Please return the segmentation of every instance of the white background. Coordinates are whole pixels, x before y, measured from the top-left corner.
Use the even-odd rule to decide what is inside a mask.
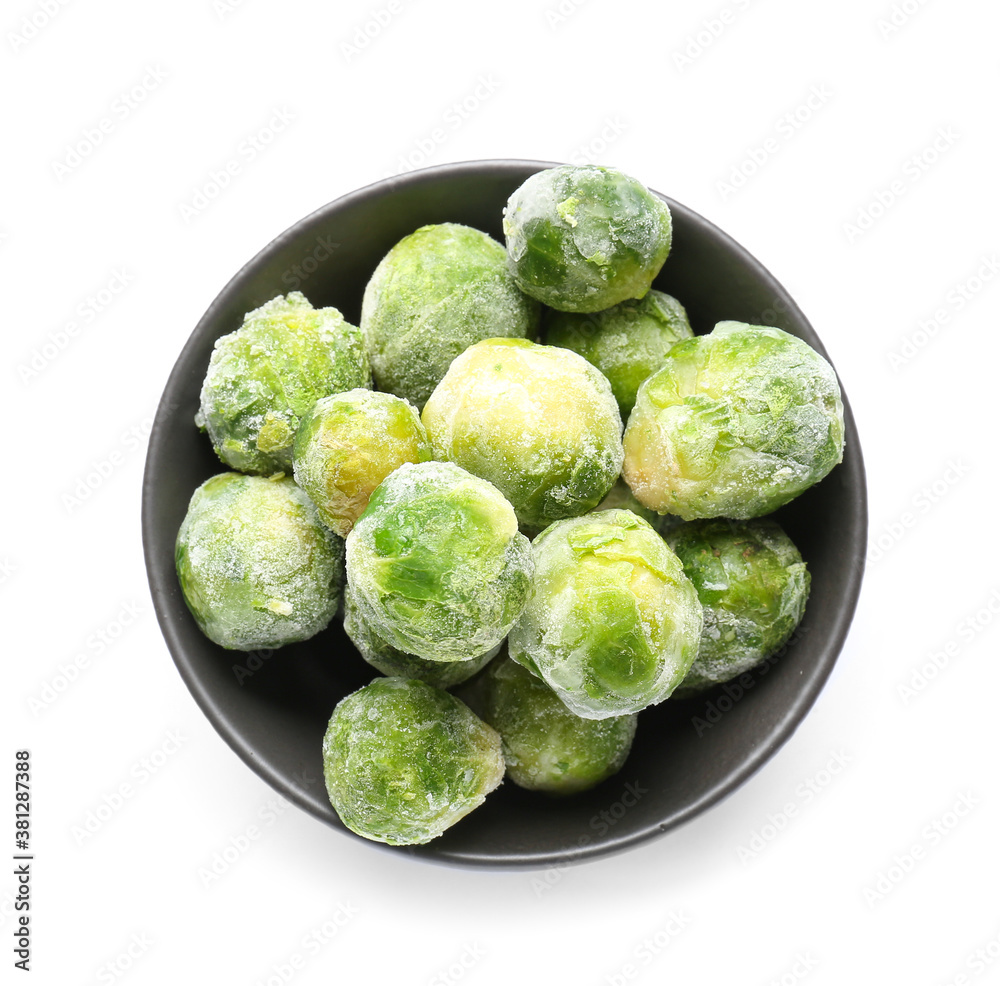
[[[997,6],[985,0],[695,1],[685,4],[600,0],[474,4],[457,0],[83,2],[11,1],[0,16],[0,91],[5,105],[0,214],[5,482],[0,581],[5,636],[1,757],[12,787],[14,750],[30,748],[33,766],[33,982],[64,985],[95,982],[350,983],[662,982],[959,984],[1000,982],[998,710],[996,512],[998,250]],[[427,865],[345,838],[280,800],[217,736],[184,687],[160,636],[146,588],[139,527],[140,483],[150,419],[172,364],[198,319],[235,271],[285,227],[337,196],[407,167],[492,156],[614,164],[718,223],[770,268],[812,320],[839,371],[857,417],[868,471],[872,544],[860,607],[839,663],[808,719],[767,766],[722,804],[679,830],[622,855],[552,871],[487,872]],[[12,876],[0,882],[1,965],[12,965]],[[197,195],[230,160],[239,165],[225,189],[199,209]],[[236,860],[208,886],[199,874],[225,853]],[[81,840],[87,814],[114,803],[109,819]]]

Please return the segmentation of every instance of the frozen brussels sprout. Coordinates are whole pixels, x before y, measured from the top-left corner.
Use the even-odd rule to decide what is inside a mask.
[[[519,521],[527,530],[539,530],[554,520],[584,513],[596,506],[618,477],[622,464],[621,419],[608,382],[596,368],[571,351],[520,340],[498,339],[479,342],[457,358],[426,404],[422,417],[437,458],[452,461],[495,484],[513,505]]]
[[[510,196],[503,214],[509,267],[521,291],[560,311],[595,312],[646,294],[670,251],[673,224],[667,204],[636,180],[616,170],[594,165],[554,167],[532,175]]]
[[[843,407],[837,379],[829,363],[805,342],[780,329],[721,321],[710,334],[676,344],[668,354],[662,368],[642,384],[625,432],[624,478],[642,504],[661,513],[675,514],[687,520],[722,516],[743,519],[768,514],[820,480],[842,459],[844,439]]]
[[[624,480],[619,478],[605,497],[597,507],[597,511],[613,509],[628,509],[635,513],[653,527],[661,536],[666,537],[668,531],[684,522],[680,518],[668,514],[660,515],[640,504]]]
[[[640,384],[661,366],[666,355],[674,344],[693,335],[685,309],[675,298],[656,290],[651,290],[640,300],[628,300],[603,311],[592,313],[553,312],[546,325],[545,342],[550,345],[571,349],[597,367],[609,380],[623,419],[628,420]]]
[[[512,507],[494,486],[451,463],[430,462],[402,465],[377,488],[346,541],[347,575],[359,614],[378,637],[403,652],[434,661],[457,662],[485,653],[501,642],[525,605],[533,566],[529,542],[519,531]]]
[[[487,721],[500,733],[508,777],[521,787],[556,794],[572,794],[592,787],[618,771],[628,756],[636,728],[637,716],[632,715],[596,720],[582,718],[569,711],[548,685],[523,667],[508,659],[493,663],[485,676]]]
[[[741,521],[719,519],[687,522],[671,532],[667,540],[681,560],[685,573],[694,585],[704,609],[704,624],[699,652],[693,666],[675,694],[680,698],[737,677],[783,646],[802,619],[810,590],[810,575],[796,547],[777,523],[768,519]]]
[[[554,523],[541,533],[531,545],[536,567],[529,603],[508,637],[509,656],[544,680],[571,711],[586,719],[602,719],[630,714],[665,700],[686,676],[697,652],[702,626],[702,606],[677,557],[650,525],[629,510],[608,510]]]
[[[502,780],[504,767],[499,735],[455,697],[422,681],[395,677],[379,678],[343,699],[333,711],[322,745],[324,776],[329,799],[345,825],[360,836],[391,845],[421,845],[437,837],[479,805]]]
[[[377,386],[422,406],[455,357],[472,344],[484,338],[536,336],[541,308],[519,290],[507,270],[505,249],[485,233],[461,224],[426,225],[397,243],[378,265],[364,292],[361,322]]]
[[[310,638],[326,627],[336,612],[343,575],[344,544],[322,524],[310,499],[289,477],[264,478],[229,472],[210,478],[195,491],[176,541],[176,568],[184,599],[205,635],[224,648],[243,650],[278,647]]]
[[[297,432],[293,452],[294,477],[316,505],[322,520],[344,538],[367,505],[371,493],[387,475],[405,462],[416,463],[432,459],[431,446],[417,412],[407,401],[389,394],[360,388],[321,398],[302,419]]]
[[[344,595],[344,629],[363,659],[370,665],[385,675],[419,679],[439,688],[449,688],[467,680],[484,668],[500,650],[499,644],[482,655],[472,656],[465,660],[443,662],[421,658],[401,651],[385,641],[374,632],[359,611],[352,591],[348,585]]]
[[[301,293],[278,296],[245,316],[242,327],[216,341],[201,393],[201,405],[195,422],[206,428],[218,455],[228,466],[243,472],[266,475],[292,471],[292,445],[299,422],[321,396],[358,387],[370,387],[370,369],[360,330],[346,322],[335,308],[315,309]]]

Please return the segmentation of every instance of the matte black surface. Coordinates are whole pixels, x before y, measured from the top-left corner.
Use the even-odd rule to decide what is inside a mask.
[[[452,221],[483,229],[502,242],[501,210],[512,191],[547,162],[486,161],[447,165],[380,182],[339,199],[302,220],[267,246],[230,281],[198,324],[179,357],[165,389],[152,430],[144,478],[142,512],[144,548],[152,598],[165,639],[184,681],[213,725],[243,760],[287,798],[354,840],[329,805],[322,779],[320,747],[328,718],[338,700],[373,677],[337,622],[312,640],[258,656],[220,649],[200,633],[184,602],[174,572],[174,541],[192,493],[203,480],[226,469],[193,423],[202,382],[215,339],[239,327],[243,314],[280,293],[301,289],[315,306],[334,305],[357,325],[364,286],[379,260],[399,239],[425,224]],[[828,477],[775,515],[800,549],[812,573],[812,593],[802,625],[780,660],[753,674],[754,685],[735,701],[719,687],[699,700],[669,700],[641,714],[634,748],[622,772],[587,793],[556,801],[505,783],[478,809],[428,846],[384,849],[448,863],[494,865],[548,865],[624,849],[688,821],[738,787],[785,742],[813,704],[842,647],[860,591],[866,544],[866,487],[858,437],[845,396],[847,435],[845,459]],[[720,319],[777,325],[825,351],[802,312],[767,271],[721,230],[665,196],[674,216],[674,248],[654,286],[677,296],[686,305],[696,332],[707,332]]]

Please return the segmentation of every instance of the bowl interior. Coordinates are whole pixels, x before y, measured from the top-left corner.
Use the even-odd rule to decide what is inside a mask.
[[[143,538],[153,602],[170,651],[188,687],[217,730],[248,765],[291,801],[348,835],[326,798],[319,750],[329,716],[339,699],[374,677],[337,622],[311,640],[279,650],[247,653],[223,650],[202,635],[183,601],[174,570],[174,542],[193,490],[207,478],[226,469],[193,421],[214,340],[240,326],[243,314],[279,294],[300,289],[316,307],[333,305],[357,325],[365,284],[381,257],[401,238],[425,223],[458,222],[482,229],[502,242],[502,208],[512,191],[531,174],[549,165],[541,162],[503,161],[448,165],[377,183],[325,206],[272,241],[231,280],[196,327],[176,363],[161,400],[150,441],[143,490]],[[737,684],[688,701],[670,700],[641,714],[633,751],[621,773],[588,792],[558,801],[505,783],[482,806],[428,846],[389,850],[452,863],[499,865],[546,865],[625,848],[692,818],[742,783],[786,740],[813,703],[843,644],[860,588],[866,538],[865,482],[857,432],[845,397],[847,432],[844,461],[824,480],[774,515],[801,550],[812,574],[812,592],[804,620],[785,652]],[[677,297],[687,308],[696,332],[706,332],[724,318],[778,326],[825,350],[803,314],[769,273],[720,229],[668,198],[674,216],[674,246],[655,286]]]

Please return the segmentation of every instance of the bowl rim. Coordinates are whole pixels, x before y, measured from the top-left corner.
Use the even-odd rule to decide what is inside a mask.
[[[141,524],[144,559],[153,606],[163,637],[184,683],[214,729],[245,764],[286,799],[329,826],[330,819],[319,813],[280,772],[256,756],[255,749],[234,726],[220,702],[208,691],[183,646],[172,613],[160,601],[179,591],[174,574],[161,569],[160,546],[153,517],[157,493],[154,473],[171,423],[172,408],[169,398],[189,371],[184,370],[206,327],[215,322],[227,299],[271,256],[323,218],[342,209],[383,195],[399,184],[418,184],[477,171],[518,174],[563,166],[564,162],[503,158],[449,162],[382,178],[338,197],[302,217],[266,244],[229,279],[195,325],[174,363],[159,400],[148,443],[141,490]],[[749,780],[787,742],[813,706],[839,658],[856,610],[864,574],[868,526],[867,487],[863,457],[853,413],[842,384],[845,430],[844,469],[849,458],[855,481],[845,484],[845,502],[854,523],[853,558],[846,584],[842,585],[834,623],[826,636],[823,653],[766,739],[701,796],[657,822],[587,846],[558,851],[499,856],[465,851],[434,851],[434,843],[418,847],[392,847],[362,838],[344,827],[343,832],[368,844],[424,861],[455,866],[501,869],[565,866],[630,849],[683,824],[722,801]],[[809,343],[833,365],[813,327],[790,294],[760,262],[725,231],[686,206],[651,188],[671,209],[713,239],[721,240],[746,268],[776,296],[788,296],[790,316],[809,329],[815,341]]]

